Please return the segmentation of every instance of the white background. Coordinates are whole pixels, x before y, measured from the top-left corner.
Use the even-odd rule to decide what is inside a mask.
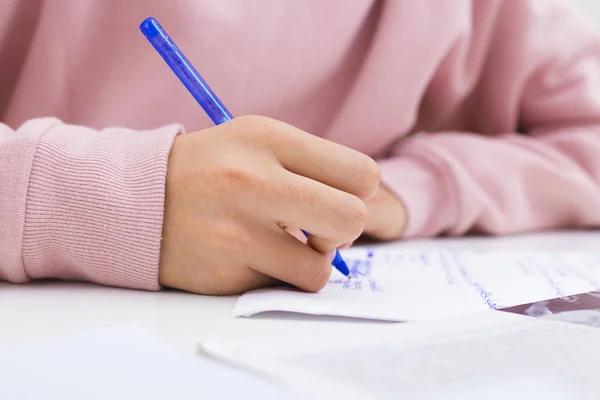
[[[589,19],[593,22],[596,27],[600,30],[600,0],[562,0],[568,3],[571,3],[575,5],[586,14]]]

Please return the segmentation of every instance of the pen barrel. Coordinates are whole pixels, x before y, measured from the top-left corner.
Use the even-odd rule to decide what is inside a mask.
[[[341,256],[339,250],[336,250],[334,259],[332,261],[332,265],[340,272],[344,275],[347,276],[351,273],[350,272],[347,266],[347,265]],[[305,230],[301,230],[305,236],[306,237],[308,238],[309,234]]]
[[[141,23],[140,29],[143,34],[165,61],[171,69],[200,105],[216,126],[233,119],[231,114],[205,81],[171,39],[158,22],[153,18],[148,18]]]

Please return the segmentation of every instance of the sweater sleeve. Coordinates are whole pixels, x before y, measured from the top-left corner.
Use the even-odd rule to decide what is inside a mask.
[[[458,235],[471,231],[489,234],[504,234],[546,229],[596,227],[600,225],[600,43],[597,33],[558,1],[505,1],[498,16],[495,32],[487,40],[488,54],[466,113],[469,123],[482,128],[468,132],[452,130],[417,134],[397,143],[391,151],[391,157],[380,161],[383,183],[402,200],[407,209],[408,223],[404,237],[425,237],[443,234]],[[503,126],[508,128],[499,135],[485,126]],[[457,83],[445,81],[446,88]],[[451,71],[444,71],[445,77],[451,77]]]
[[[167,162],[173,139],[183,129],[176,125],[162,127],[152,131],[136,131],[114,128],[99,131],[79,126],[66,125],[53,118],[30,120],[15,131],[4,125],[0,125],[0,228],[0,279],[16,282],[25,282],[32,279],[51,278],[85,281],[108,285],[151,290],[159,289],[158,272],[164,204]]]
[[[52,278],[87,281],[107,285],[153,290],[159,288],[158,273],[168,157],[174,137],[183,130],[179,125],[164,126],[151,131],[135,131],[119,128],[99,130],[65,124],[54,118],[36,118],[16,127],[0,124],[0,280],[22,283],[33,279]],[[4,0],[0,4],[0,119],[6,114],[19,80],[20,68],[26,58],[40,18],[43,2],[32,1]]]

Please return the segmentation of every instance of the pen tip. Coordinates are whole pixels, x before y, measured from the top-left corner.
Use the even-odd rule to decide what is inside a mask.
[[[348,276],[350,275],[350,271],[347,265],[339,253],[340,252],[336,252],[336,255],[332,263],[344,276]]]

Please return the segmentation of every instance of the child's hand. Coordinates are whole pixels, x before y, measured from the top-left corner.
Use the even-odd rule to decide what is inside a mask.
[[[284,123],[260,117],[243,117],[210,129],[177,137],[173,145],[168,166],[164,227],[159,278],[161,285],[204,294],[234,294],[283,281],[308,291],[317,291],[324,287],[330,275],[333,252],[338,246],[354,240],[362,233],[367,215],[365,201],[373,195],[379,183],[379,167],[372,159],[358,152],[303,132]],[[285,230],[300,228],[312,233],[308,247]]]
[[[406,226],[406,211],[404,206],[400,199],[392,193],[385,187],[385,186],[380,185],[374,196],[367,200],[368,215],[366,224],[364,229],[364,233],[373,238],[381,240],[392,240],[400,238]]]

